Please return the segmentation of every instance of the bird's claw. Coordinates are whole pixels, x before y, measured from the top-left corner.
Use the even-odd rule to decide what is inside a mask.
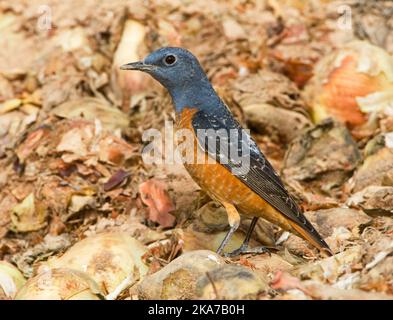
[[[270,257],[271,255],[271,254],[270,250],[263,246],[262,246],[251,248],[247,245],[249,244],[243,244],[241,247],[231,252],[227,253],[224,254],[224,257],[233,257],[244,254],[260,254],[265,253],[269,254]]]

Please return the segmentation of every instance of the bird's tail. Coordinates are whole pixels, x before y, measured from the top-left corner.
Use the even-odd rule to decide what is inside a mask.
[[[301,227],[301,226],[290,220],[288,220],[289,223],[296,232],[302,237],[306,240],[310,242],[310,243],[321,251],[326,253],[331,256],[334,255],[332,251],[316,230],[312,227],[313,231],[313,232]]]

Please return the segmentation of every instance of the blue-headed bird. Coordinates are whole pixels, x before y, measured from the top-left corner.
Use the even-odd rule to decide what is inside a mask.
[[[230,238],[240,225],[240,213],[253,218],[243,244],[239,249],[234,251],[232,255],[250,252],[267,252],[266,248],[262,247],[251,249],[247,246],[259,216],[305,239],[320,250],[332,254],[331,250],[323,239],[303,214],[300,208],[287,191],[281,179],[247,131],[243,129],[233,116],[229,109],[217,94],[212,86],[198,60],[191,52],[182,48],[170,47],[164,47],[149,54],[143,61],[133,62],[120,67],[124,70],[138,70],[149,74],[167,89],[172,99],[176,114],[176,130],[188,130],[192,133],[193,143],[189,147],[193,149],[194,154],[203,154],[202,160],[194,156],[192,161],[184,162],[186,169],[199,186],[209,195],[224,206],[227,212],[230,229],[216,252],[221,253]]]

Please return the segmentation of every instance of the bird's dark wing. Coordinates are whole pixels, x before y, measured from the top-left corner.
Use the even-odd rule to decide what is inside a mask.
[[[233,117],[229,110],[216,114],[200,110],[192,117],[192,125],[201,148],[217,161],[229,170],[251,189],[287,218],[309,234],[321,247],[328,248],[327,245],[311,224],[305,217],[296,203],[291,197],[285,188],[283,183],[278,175],[259,149],[256,143],[246,130],[242,129],[240,125]]]

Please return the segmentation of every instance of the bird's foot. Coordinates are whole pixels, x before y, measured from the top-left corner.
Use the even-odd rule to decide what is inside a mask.
[[[263,246],[253,247],[255,248],[250,248],[248,244],[243,244],[241,247],[231,252],[227,253],[224,254],[224,257],[233,257],[244,254],[259,254],[266,253],[270,256],[271,254],[269,249]]]

